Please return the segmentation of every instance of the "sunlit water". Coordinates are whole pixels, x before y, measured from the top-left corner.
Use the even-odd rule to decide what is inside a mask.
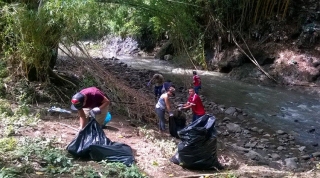
[[[289,133],[294,134],[297,140],[307,145],[311,145],[311,143],[316,143],[320,144],[320,100],[318,97],[306,94],[275,87],[268,87],[257,85],[253,85],[246,83],[231,80],[227,77],[221,74],[216,72],[201,71],[197,70],[202,79],[202,94],[206,97],[208,101],[212,101],[219,104],[222,104],[228,107],[233,106],[241,108],[245,112],[251,115],[265,124],[270,126],[276,130],[280,129]],[[157,60],[150,58],[135,58],[123,56],[117,56],[121,61],[126,63],[130,66],[137,69],[146,69],[155,70],[170,76],[174,76],[174,80],[185,78],[190,78],[191,82],[192,71],[174,67],[166,61]],[[309,132],[313,127],[315,131]]]

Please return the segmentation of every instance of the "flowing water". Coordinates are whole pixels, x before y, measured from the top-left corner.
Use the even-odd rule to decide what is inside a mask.
[[[212,101],[219,104],[222,104],[228,107],[232,106],[240,108],[246,113],[254,117],[262,123],[267,125],[276,130],[281,130],[294,135],[297,141],[307,145],[311,145],[316,143],[320,144],[320,99],[316,96],[292,91],[277,87],[269,87],[245,83],[237,81],[231,80],[228,77],[216,72],[201,71],[197,70],[202,80],[202,93],[208,101]],[[188,79],[192,82],[192,70],[187,70],[180,68],[176,68],[166,61],[162,61],[149,58],[135,58],[123,56],[117,56],[121,61],[136,69],[146,69],[155,70],[172,77],[174,76],[173,80]]]

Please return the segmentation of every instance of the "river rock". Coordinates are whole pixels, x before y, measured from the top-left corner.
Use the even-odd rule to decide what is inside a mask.
[[[301,152],[303,152],[306,147],[307,146],[302,146],[297,149]]]
[[[225,114],[232,115],[236,112],[236,108],[234,107],[229,107],[229,108],[225,110]]]
[[[256,127],[252,127],[250,130],[254,132],[257,132],[258,130],[258,128]]]
[[[295,157],[291,158],[289,158],[285,159],[285,164],[287,168],[292,169],[296,169],[297,167],[297,162],[296,164],[297,158]]]
[[[280,147],[277,147],[277,150],[281,151],[286,149],[286,148],[282,146],[278,146]]]
[[[312,153],[313,157],[320,157],[320,152],[314,152],[316,153]]]
[[[247,148],[254,148],[257,144],[257,142],[249,142],[247,143],[246,143],[244,147]]]
[[[275,132],[279,135],[281,135],[285,134],[285,132],[281,130],[279,130]]]
[[[308,155],[303,155],[302,157],[301,155],[301,159],[306,160],[310,159],[310,156]]]
[[[276,154],[277,153],[273,153],[269,156],[274,160],[279,160],[280,159],[280,155]]]
[[[233,132],[241,132],[241,127],[237,124],[232,123],[228,123],[226,126],[228,130],[228,131]]]

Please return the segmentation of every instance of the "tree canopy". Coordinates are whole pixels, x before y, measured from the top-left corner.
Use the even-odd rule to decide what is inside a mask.
[[[275,18],[285,18],[291,0],[269,0],[265,1],[259,0],[157,0],[56,0],[27,1],[18,0],[14,1],[0,1],[1,12],[0,23],[1,28],[0,35],[0,41],[2,45],[1,53],[4,60],[18,67],[17,73],[27,76],[32,71],[35,79],[46,81],[48,77],[48,69],[54,68],[58,44],[63,43],[67,45],[73,44],[82,39],[98,39],[106,35],[132,36],[139,40],[148,40],[155,44],[167,34],[172,41],[177,52],[189,51],[194,61],[200,63],[204,60],[203,55],[204,46],[209,45],[230,30],[242,31],[255,24],[263,23],[266,19]]]

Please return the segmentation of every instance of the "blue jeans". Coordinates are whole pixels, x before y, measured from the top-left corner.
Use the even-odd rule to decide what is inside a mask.
[[[195,93],[198,94],[200,89],[201,89],[201,85],[199,86],[195,86],[194,89]]]
[[[162,85],[160,86],[155,86],[154,89],[154,93],[156,98],[159,98],[160,97],[162,93],[161,92],[163,86]]]
[[[193,122],[203,116],[204,115],[198,115],[194,113],[193,116],[192,122],[193,120]]]
[[[162,131],[166,130],[165,129],[165,110],[158,108],[155,109],[157,115],[159,119],[159,129]]]

